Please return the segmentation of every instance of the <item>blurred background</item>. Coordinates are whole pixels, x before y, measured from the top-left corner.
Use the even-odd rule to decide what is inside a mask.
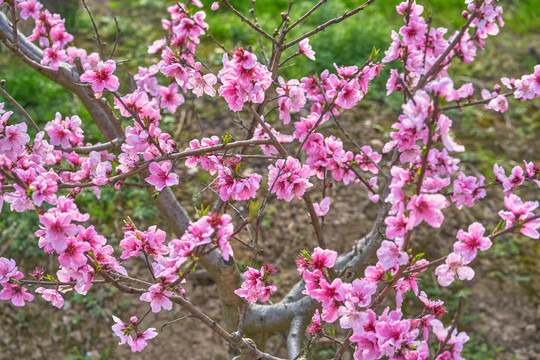
[[[113,314],[126,320],[133,315],[142,315],[146,308],[138,300],[107,287],[94,286],[87,297],[68,293],[63,310],[58,310],[39,299],[21,309],[6,302],[0,302],[0,359],[113,359],[134,358],[226,359],[226,347],[195,320],[187,319],[169,326],[140,354],[132,354],[127,347],[118,347],[111,331]],[[422,286],[432,297],[444,299],[449,313],[444,321],[448,325],[457,306],[458,295],[465,297],[466,303],[459,329],[467,331],[471,338],[464,351],[466,359],[538,359],[540,345],[540,243],[520,236],[506,236],[497,240],[490,252],[482,253],[472,265],[477,274],[472,283],[457,283],[442,289],[430,274],[423,275]],[[473,107],[449,114],[454,121],[455,138],[468,149],[460,158],[462,170],[491,177],[493,164],[522,165],[522,159],[540,162],[540,105],[538,100],[525,103],[510,100],[509,110],[504,114]],[[540,0],[502,0],[505,25],[498,36],[489,38],[473,64],[454,63],[450,71],[456,87],[471,81],[476,90],[492,87],[502,76],[515,77],[531,73],[540,60]],[[390,42],[390,33],[403,25],[403,18],[395,12],[396,0],[376,1],[361,13],[309,39],[318,61],[297,57],[280,74],[285,78],[300,78],[339,65],[362,65],[370,55],[373,47],[381,50],[381,59]],[[164,35],[160,19],[169,17],[166,8],[175,2],[162,0],[86,0],[101,34],[111,47],[116,36],[115,16],[121,31],[115,57],[117,61],[124,60],[116,72],[120,77],[122,94],[129,92],[128,73],[137,73],[138,66],[149,66],[159,59],[147,53],[147,46]],[[63,116],[79,115],[82,119],[87,142],[103,140],[81,103],[70,93],[24,65],[0,44],[0,78],[5,79],[8,92],[23,105],[40,126],[60,112]],[[276,281],[281,290],[270,299],[277,302],[298,279],[293,262],[299,250],[314,247],[312,230],[300,202],[282,203],[273,199],[268,205],[262,225],[263,248],[262,261],[269,261],[280,269]],[[141,230],[153,225],[167,230],[145,189],[125,187],[120,191],[104,188],[99,203],[90,191],[78,196],[79,209],[91,214],[93,224],[116,248],[121,240],[123,220],[130,216]],[[402,97],[396,93],[387,98],[385,85],[390,70],[395,64],[389,63],[359,106],[344,113],[342,119],[356,139],[380,152],[392,124],[399,115]],[[240,131],[225,103],[215,99],[186,97],[186,102],[176,113],[163,116],[164,130],[171,134],[181,150],[191,139],[224,134],[226,130],[239,137]],[[325,234],[330,247],[341,252],[369,231],[374,209],[362,189],[337,185],[330,192],[333,207],[325,220]],[[10,213],[6,203],[0,215],[0,256],[15,259],[25,273],[44,265],[49,273],[55,273],[58,263],[38,248],[34,232],[38,227],[37,215],[32,213]],[[446,254],[450,249],[458,229],[465,228],[474,221],[483,221],[490,231],[499,222],[497,211],[503,206],[501,194],[492,191],[477,207],[453,214],[450,209],[443,229],[419,231],[415,236],[413,248],[430,259]],[[211,35],[229,49],[248,47],[262,60],[258,36],[223,7],[215,12],[209,10],[212,1],[204,1]],[[41,1],[53,12],[59,12],[65,17],[67,30],[75,36],[75,44],[89,52],[98,51],[91,22],[81,3],[74,0]],[[213,180],[205,172],[188,172],[180,166],[181,185],[173,190],[191,215],[195,215],[195,209],[215,201],[216,195],[203,188]],[[432,27],[448,27],[450,34],[462,26],[463,0],[418,0],[432,17]],[[219,319],[221,315],[214,285],[202,276],[186,286],[188,297],[204,311]],[[292,32],[290,40],[360,4],[357,0],[331,0]],[[289,5],[289,0],[257,0],[255,9],[259,24],[271,34]],[[204,39],[196,54],[211,68],[219,70],[223,53],[210,39]],[[172,311],[149,315],[144,325],[160,328],[164,323],[184,315],[179,308]],[[269,341],[268,350],[285,357],[285,334],[276,334]],[[298,1],[293,7],[290,18],[296,19],[313,6],[317,1]],[[322,360],[333,355],[332,343],[321,342],[313,357]],[[251,0],[231,1],[237,9],[248,16]],[[145,276],[143,262],[126,264],[131,272]],[[404,304],[405,312],[421,309],[411,296]],[[249,263],[249,254],[241,248],[234,248],[239,260]],[[524,200],[538,200],[538,191],[522,194]],[[259,171],[267,165],[253,161],[247,169]],[[27,35],[32,31],[33,22],[18,25]],[[316,187],[313,192],[316,201],[320,200],[320,192]],[[271,123],[279,124],[276,114]],[[336,131],[328,126],[326,133]]]

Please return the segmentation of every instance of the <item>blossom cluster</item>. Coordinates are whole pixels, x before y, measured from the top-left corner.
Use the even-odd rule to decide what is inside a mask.
[[[257,301],[266,302],[272,294],[278,290],[277,286],[268,282],[268,276],[274,274],[277,270],[267,263],[265,263],[259,270],[249,267],[247,271],[243,274],[244,279],[245,279],[240,288],[234,291],[235,294],[246,299],[250,303],[254,303]]]
[[[401,310],[401,302],[398,301],[398,309],[392,310],[387,306],[379,316],[373,309],[373,297],[377,292],[378,284],[384,282],[384,274],[386,270],[382,270],[382,276],[373,274],[378,273],[377,267],[384,266],[379,262],[376,267],[368,267],[365,272],[365,277],[348,283],[336,278],[330,283],[328,270],[334,267],[337,257],[336,251],[316,248],[312,254],[305,253],[297,259],[298,269],[305,282],[304,293],[321,303],[323,309],[322,313],[316,312],[308,329],[309,333],[316,334],[324,331],[322,322],[332,323],[338,320],[341,328],[353,330],[349,341],[356,343],[354,359],[378,359],[384,356],[392,358],[425,359],[429,356],[428,335],[433,330],[442,343],[445,339],[440,337],[446,330],[438,319],[446,313],[442,300],[431,301],[424,292],[419,294],[415,275],[408,276],[396,284],[396,293],[402,292],[401,299],[409,289],[413,289],[414,293],[424,305],[424,312],[414,319],[406,319]],[[452,346],[447,351],[458,359],[464,344],[469,338],[464,332],[458,335],[456,330],[451,341],[446,344]],[[425,265],[428,262],[419,260],[411,269]],[[398,270],[400,260],[392,270]],[[397,271],[390,271],[394,276]],[[419,339],[421,329],[423,334]]]

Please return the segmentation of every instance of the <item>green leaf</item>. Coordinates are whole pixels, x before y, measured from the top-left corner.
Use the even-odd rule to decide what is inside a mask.
[[[330,325],[329,326],[329,335],[334,338],[335,338],[335,332],[334,328]]]
[[[417,254],[414,258],[412,262],[413,264],[420,260],[421,259],[422,259],[425,254],[426,253],[421,253]]]
[[[205,206],[202,204],[201,203],[201,208],[199,209],[196,208],[195,211],[196,209],[197,214],[199,217],[200,218],[207,215],[208,214],[210,209],[210,205]]]
[[[249,211],[249,218],[247,219],[252,220],[256,216],[263,203],[262,202],[257,200],[256,202],[252,201],[250,202]]]
[[[501,219],[496,227],[493,231],[492,234],[496,233],[502,230],[506,223],[506,221],[502,219]]]
[[[300,250],[301,254],[306,260],[311,261],[313,260],[310,254],[305,250]]]
[[[223,144],[227,144],[228,143],[232,140],[232,136],[226,131],[225,135],[223,136],[222,137]]]
[[[370,57],[372,58],[370,59],[375,59],[378,55],[380,51],[380,49],[376,49],[376,48],[377,47],[373,46]]]

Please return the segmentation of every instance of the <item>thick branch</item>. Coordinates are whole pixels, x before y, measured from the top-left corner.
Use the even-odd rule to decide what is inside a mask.
[[[287,343],[288,355],[289,359],[294,359],[301,353],[302,349],[303,336],[308,325],[308,314],[298,314],[293,317],[289,333],[287,337]]]

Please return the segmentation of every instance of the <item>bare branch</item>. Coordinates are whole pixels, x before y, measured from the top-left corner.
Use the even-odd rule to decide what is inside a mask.
[[[490,102],[494,98],[489,98],[487,99],[480,100],[474,101],[470,101],[466,103],[463,104],[459,103],[455,105],[451,105],[443,107],[442,110],[443,111],[455,109],[463,109],[461,108],[472,106],[486,104]],[[505,93],[501,94],[502,96],[507,97],[514,94],[513,90]]]
[[[114,54],[119,40],[120,30],[118,22],[116,17],[114,17],[114,19],[117,31],[115,41],[113,47],[113,48],[109,57],[109,59],[112,59]]]
[[[40,132],[41,131],[37,125],[32,118],[24,108],[12,97],[10,95],[5,89],[5,81],[3,78],[0,82],[0,94],[4,97],[23,115],[26,120],[26,121],[36,132]]]
[[[101,36],[99,33],[97,26],[89,9],[86,4],[85,0],[82,0],[83,5],[87,12],[90,18],[96,35],[95,38],[98,43],[101,59],[104,59],[104,53],[103,51],[104,45],[101,41]]]
[[[443,352],[444,348],[452,336],[453,331],[455,330],[459,322],[460,317],[461,313],[465,300],[462,296],[460,296],[458,306],[456,310],[456,312],[451,324],[451,328],[449,329],[446,337],[442,343],[440,343],[439,347],[434,357],[434,359],[436,358]]]
[[[283,46],[284,49],[288,48],[317,33],[325,30],[330,26],[339,23],[344,20],[350,17],[363,10],[368,6],[376,0],[368,0],[363,4],[350,12],[345,12],[342,16],[332,19],[305,34],[294,40],[288,43]]]
[[[279,44],[276,39],[275,39],[261,28],[253,23],[231,5],[228,0],[222,0],[222,3],[225,4],[228,9],[240,18],[240,20],[244,22],[260,34],[268,39],[274,43],[275,45],[279,46]]]
[[[287,339],[287,343],[288,355],[289,359],[293,359],[301,354],[302,348],[303,336],[308,325],[308,319],[309,313],[299,313],[292,318],[291,325]]]
[[[82,147],[77,147],[62,149],[62,150],[67,152],[72,151],[81,154],[88,154],[93,151],[102,151],[111,149],[120,146],[125,140],[125,138],[121,137],[120,137],[105,143],[88,146]]]
[[[264,44],[262,40],[261,34],[262,33],[258,32],[258,37],[261,48],[261,52],[267,64],[269,63],[269,60],[266,54],[265,48]],[[258,21],[255,12],[255,0],[251,0],[252,8],[251,6],[250,13],[252,14],[254,22],[255,25],[259,27]]]
[[[302,16],[292,24],[290,26],[286,27],[285,32],[289,32],[291,30],[303,21],[308,17],[316,10],[322,5],[328,1],[326,0],[320,0],[316,5],[312,7],[309,11]]]

